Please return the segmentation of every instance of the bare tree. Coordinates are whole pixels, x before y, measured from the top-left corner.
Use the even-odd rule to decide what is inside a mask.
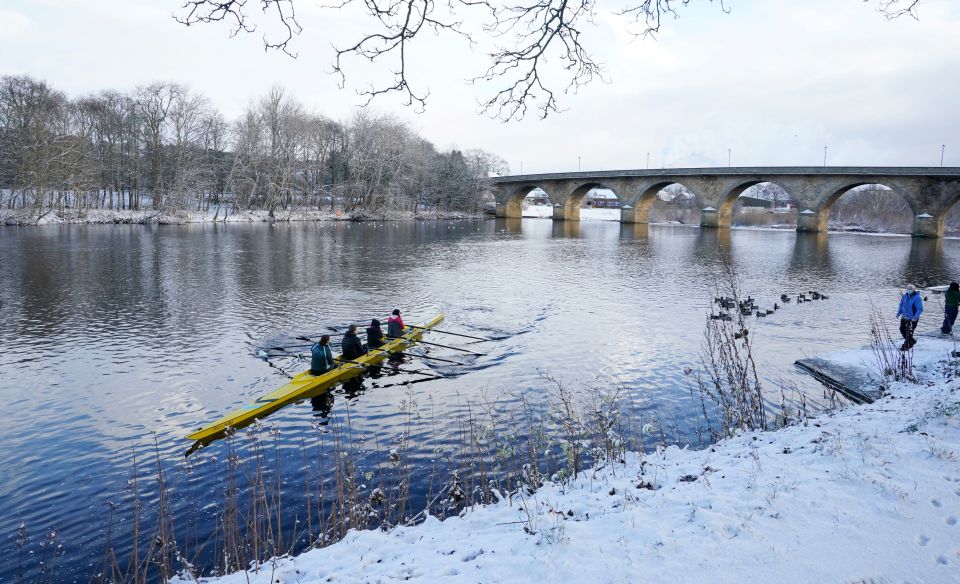
[[[401,94],[408,104],[422,110],[429,96],[428,88],[416,87],[412,80],[411,47],[425,36],[447,34],[472,45],[483,39],[491,39],[486,68],[467,81],[491,85],[490,94],[479,102],[482,112],[505,121],[523,118],[532,106],[542,118],[559,111],[558,93],[574,92],[580,87],[604,76],[603,69],[583,40],[582,31],[593,23],[597,7],[596,0],[514,0],[501,4],[488,0],[450,0],[438,3],[434,0],[336,0],[326,8],[341,9],[357,4],[365,13],[371,27],[343,46],[334,47],[333,70],[345,85],[350,59],[384,65],[391,73],[391,80],[359,90],[366,103],[383,94]],[[248,11],[248,0],[185,0],[176,19],[184,25],[217,22],[231,23],[233,35],[254,30],[265,19],[281,27],[278,37],[264,37],[265,46],[296,57],[291,47],[295,37],[303,32],[295,11],[296,0],[256,0],[262,17]],[[611,6],[613,13],[626,19],[628,30],[637,37],[656,35],[665,19],[678,17],[678,10],[696,0],[624,0]],[[886,17],[917,16],[918,0],[862,0],[876,5]],[[730,0],[699,0],[717,4],[726,13]],[[549,73],[558,69],[561,74],[558,82]]]
[[[108,90],[74,100],[30,77],[0,76],[0,203],[31,222],[53,211],[82,215],[92,208],[141,209],[141,199],[154,208],[156,217],[188,210],[209,212],[215,204],[214,220],[232,204],[234,209],[264,209],[273,217],[279,209],[320,207],[328,201],[331,212],[339,205],[356,216],[414,211],[424,206],[435,210],[474,211],[489,186],[490,173],[506,171],[506,164],[497,156],[478,150],[441,152],[395,117],[362,111],[343,124],[308,110],[278,87],[251,103],[238,121],[230,125],[203,96],[174,83],[156,83],[139,88],[131,96]]]

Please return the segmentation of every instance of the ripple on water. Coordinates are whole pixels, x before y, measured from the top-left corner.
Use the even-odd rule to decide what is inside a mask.
[[[24,520],[35,535],[54,525],[69,544],[63,579],[88,580],[88,565],[102,557],[108,501],[127,502],[134,455],[146,481],[141,483],[146,509],[157,499],[148,477],[158,455],[178,495],[172,499],[180,512],[199,506],[201,539],[214,530],[222,500],[224,443],[216,443],[184,463],[185,433],[283,383],[286,377],[252,354],[262,343],[381,318],[398,306],[410,322],[445,311],[444,329],[496,339],[469,346],[488,355],[474,358],[436,347],[429,354],[469,363],[465,368],[417,359],[408,366],[452,375],[429,383],[394,385],[409,377],[368,380],[361,394],[332,393],[332,402],[289,406],[267,419],[264,438],[279,451],[289,509],[301,502],[304,479],[316,471],[316,460],[300,451],[301,442],[331,444],[349,416],[349,440],[363,469],[374,468],[401,439],[408,440],[415,493],[429,489],[429,467],[468,460],[471,453],[460,446],[468,415],[479,425],[510,427],[511,415],[523,407],[543,408],[552,398],[545,372],[587,399],[590,388],[620,387],[628,425],[654,422],[683,441],[695,432],[686,367],[696,364],[702,329],[723,258],[738,266],[743,291],[768,304],[785,292],[815,289],[832,292],[830,302],[788,306],[765,319],[750,321],[766,384],[796,384],[816,399],[823,390],[792,369],[799,357],[865,342],[871,304],[892,312],[900,284],[943,283],[960,270],[957,240],[930,247],[910,239],[852,236],[808,237],[788,232],[722,231],[660,226],[639,230],[609,222],[564,226],[533,220],[518,224],[499,222],[288,225],[280,229],[251,225],[150,228],[119,226],[0,230],[5,273],[0,282],[0,397],[10,408],[0,431],[0,533],[9,534]],[[11,540],[0,539],[0,581],[11,579]],[[285,358],[275,364],[292,372],[308,366],[305,359]],[[470,341],[436,335],[438,342],[457,345]],[[179,478],[190,467],[189,487]]]

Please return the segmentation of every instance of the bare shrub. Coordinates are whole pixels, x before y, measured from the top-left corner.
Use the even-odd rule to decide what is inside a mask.
[[[874,306],[871,310],[870,319],[871,348],[878,371],[884,382],[893,381],[916,381],[913,372],[912,349],[900,352],[892,336],[881,311]]]

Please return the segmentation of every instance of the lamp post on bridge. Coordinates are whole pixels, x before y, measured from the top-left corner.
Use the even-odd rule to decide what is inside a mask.
[[[944,157],[945,149],[945,145],[944,143],[941,147],[941,157],[940,166],[943,167],[944,165]]]
[[[823,166],[826,167],[827,165],[827,155],[828,147],[826,146],[824,146],[824,153]]]
[[[732,165],[732,149],[730,148],[728,148],[728,167],[731,167]]]
[[[646,168],[649,169],[650,167],[650,152],[647,152],[646,155]]]
[[[581,170],[581,155],[578,155],[578,172],[582,171]]]

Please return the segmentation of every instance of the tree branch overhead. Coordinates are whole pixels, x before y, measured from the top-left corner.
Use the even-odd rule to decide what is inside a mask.
[[[542,119],[561,110],[558,95],[571,93],[598,79],[605,80],[604,71],[585,42],[583,32],[592,24],[597,8],[596,0],[508,0],[501,5],[493,0],[445,0],[439,4],[434,0],[340,0],[324,7],[335,10],[357,5],[365,14],[370,27],[353,41],[333,48],[332,72],[339,77],[341,88],[346,85],[352,58],[379,65],[390,71],[390,80],[380,84],[372,83],[357,92],[366,104],[383,95],[400,94],[407,104],[422,112],[431,93],[413,80],[413,73],[424,65],[412,63],[412,48],[427,30],[436,35],[449,34],[472,45],[480,40],[472,30],[481,30],[484,38],[495,46],[487,51],[487,65],[483,71],[467,78],[468,83],[490,87],[488,95],[477,102],[482,113],[506,121],[523,119],[532,108]],[[186,26],[223,22],[231,24],[231,36],[257,30],[257,18],[267,18],[281,29],[278,38],[263,37],[263,46],[296,57],[292,47],[295,38],[303,33],[294,7],[298,0],[184,0],[176,20]],[[629,33],[640,38],[655,36],[666,18],[680,18],[679,9],[698,3],[716,4],[723,13],[729,13],[732,0],[626,0],[611,7],[612,13],[626,19]],[[862,0],[875,5],[888,20],[906,16],[916,18],[919,0]],[[252,8],[259,7],[262,17],[251,16]],[[467,22],[479,26],[471,30]]]

